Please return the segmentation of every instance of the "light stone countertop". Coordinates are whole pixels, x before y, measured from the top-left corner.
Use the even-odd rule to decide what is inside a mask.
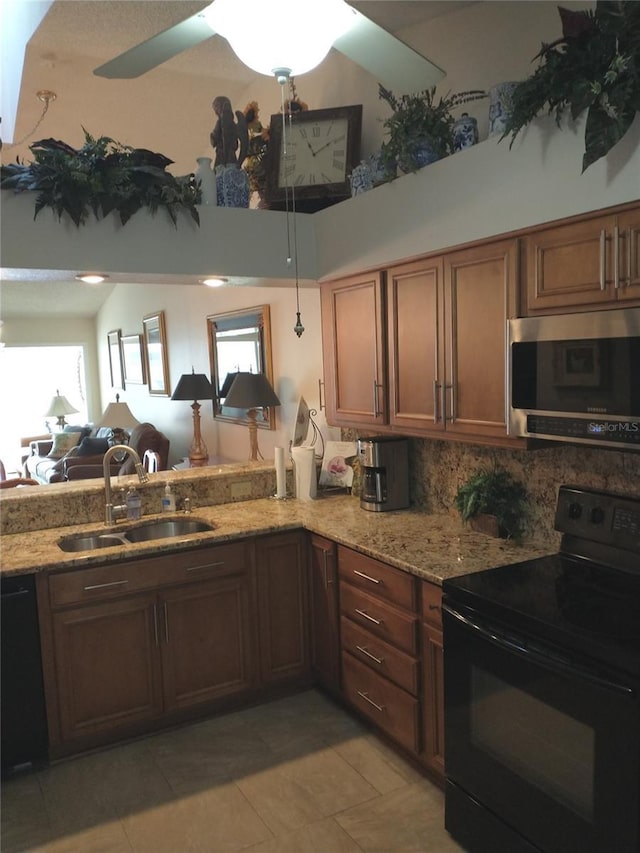
[[[290,499],[283,501],[268,498],[196,508],[188,518],[205,520],[215,525],[214,531],[174,539],[157,540],[80,552],[63,552],[57,544],[61,536],[91,532],[107,532],[108,528],[97,523],[85,524],[4,535],[0,539],[0,573],[10,575],[81,568],[222,542],[231,539],[280,532],[303,527],[439,585],[446,578],[529,559],[554,552],[555,547],[531,543],[520,545],[474,532],[463,526],[457,516],[432,515],[412,510],[377,513],[362,510],[357,499],[343,494],[307,502]],[[120,522],[117,529],[127,526],[127,522]],[[145,516],[143,521],[153,518],[164,516]]]

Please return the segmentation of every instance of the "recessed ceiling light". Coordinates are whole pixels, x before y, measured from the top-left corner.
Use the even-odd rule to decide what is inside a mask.
[[[227,279],[222,277],[213,276],[200,280],[205,285],[211,287],[218,287],[222,286],[227,283]]]
[[[78,280],[88,284],[98,284],[104,282],[109,276],[105,274],[79,274],[74,277]]]

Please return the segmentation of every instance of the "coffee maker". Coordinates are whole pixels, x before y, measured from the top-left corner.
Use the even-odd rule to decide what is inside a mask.
[[[358,440],[358,454],[362,475],[362,482],[360,506],[365,510],[378,512],[405,508],[409,506],[408,439],[394,436],[376,436]]]

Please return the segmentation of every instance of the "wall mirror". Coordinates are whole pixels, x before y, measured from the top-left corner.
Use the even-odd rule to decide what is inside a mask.
[[[269,304],[207,317],[208,340],[210,360],[211,380],[216,396],[213,401],[213,416],[218,419],[238,423],[248,423],[246,411],[224,406],[224,400],[237,371],[263,373],[273,387],[270,320]],[[275,409],[271,407],[259,411],[257,421],[259,428],[275,429]]]
[[[149,395],[169,396],[170,391],[165,321],[164,311],[143,317],[143,330],[145,350],[146,370],[148,381],[148,391]]]

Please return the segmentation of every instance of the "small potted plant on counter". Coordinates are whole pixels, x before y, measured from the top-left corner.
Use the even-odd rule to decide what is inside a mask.
[[[495,467],[489,470],[479,470],[458,488],[454,501],[464,523],[469,523],[474,530],[502,538],[520,538],[525,530],[526,502],[526,489],[508,472]]]

